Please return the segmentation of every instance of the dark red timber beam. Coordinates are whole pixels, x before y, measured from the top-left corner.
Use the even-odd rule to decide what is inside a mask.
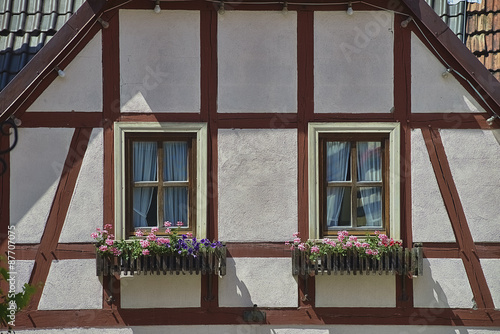
[[[472,237],[462,205],[451,171],[442,141],[438,130],[431,128],[422,128],[423,135],[431,162],[438,184],[459,248],[461,257],[467,274],[477,307],[483,309],[494,309],[494,303],[480,263],[475,244]]]
[[[411,31],[401,25],[406,20],[407,16],[395,14],[394,19],[394,49],[393,53],[394,73],[394,109],[393,116],[395,121],[400,123],[401,127],[400,152],[400,203],[401,209],[400,224],[401,238],[404,244],[410,247],[412,242],[412,225],[411,176],[411,129],[409,125],[409,121],[411,116]],[[404,276],[396,280],[396,306],[403,308],[411,308],[413,305],[413,282],[411,278]]]
[[[417,326],[421,329],[432,331],[428,326],[500,327],[500,311],[494,310],[450,309],[430,308],[405,309],[397,308],[326,308],[300,307],[298,308],[273,309],[263,308],[266,313],[266,320],[265,325],[277,326],[286,325],[320,326],[337,325],[374,325]],[[16,316],[16,329],[20,330],[26,328],[67,328],[68,323],[75,327],[111,327],[144,326],[203,325],[236,325],[249,326],[243,319],[243,313],[251,308],[241,308],[229,307],[227,308],[215,308],[208,310],[200,308],[144,309],[94,310],[66,310],[22,312]]]
[[[29,282],[31,284],[45,283],[47,279],[52,260],[56,259],[55,254],[58,244],[59,239],[75,187],[78,176],[87,147],[92,129],[90,128],[76,128],[68,152],[51,208],[49,213],[43,234],[35,256],[35,262]],[[29,308],[31,310],[36,309],[40,300],[44,287],[40,287],[32,298]]]

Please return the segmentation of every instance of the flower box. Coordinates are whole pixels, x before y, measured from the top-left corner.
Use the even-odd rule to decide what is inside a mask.
[[[96,274],[105,276],[117,274],[126,275],[147,275],[188,274],[214,274],[222,276],[226,275],[226,247],[219,247],[216,252],[201,252],[195,257],[188,254],[168,254],[144,255],[134,258],[129,254],[123,254],[119,257],[106,254],[97,253],[96,260]]]
[[[334,253],[332,254],[320,255],[313,259],[305,252],[296,249],[292,250],[292,271],[293,275],[307,275],[330,274],[350,275],[391,274],[418,276],[422,276],[423,272],[423,257],[421,244],[415,244],[414,248],[398,249],[390,250],[386,252],[378,257],[368,257],[354,249],[350,249],[344,254]]]

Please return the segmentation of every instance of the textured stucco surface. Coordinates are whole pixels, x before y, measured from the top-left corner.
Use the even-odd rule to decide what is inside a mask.
[[[355,15],[349,16],[343,11],[328,12],[318,11],[314,13],[314,107],[316,113],[334,113],[338,112],[359,113],[375,112],[388,113],[393,106],[393,64],[392,53],[387,54],[387,50],[393,50],[393,14],[382,11],[355,11]]]
[[[500,206],[498,200],[500,196],[500,166],[498,162],[500,155],[500,145],[496,140],[491,130],[455,130],[441,130],[441,136],[450,167],[472,236],[475,242],[500,242]]]
[[[45,111],[49,112],[58,111],[94,111],[98,112],[102,111],[102,43],[101,32],[98,32],[92,39],[66,68],[64,68],[65,76],[56,78],[50,85],[34,102],[26,111]]]
[[[43,290],[38,309],[43,310],[85,309],[102,309],[102,285],[95,273],[96,264],[94,259],[81,259],[77,260],[53,260]]]
[[[91,233],[95,231],[96,227],[102,227],[103,223],[103,129],[94,129],[90,134],[89,142],[76,183],[75,188],[61,234],[59,242],[63,243],[76,242],[92,242]],[[111,205],[111,203],[106,203],[106,205]]]
[[[278,11],[268,12],[226,11],[224,15],[218,15],[218,112],[297,112],[297,13],[290,11],[285,15]]]
[[[454,242],[455,239],[451,223],[448,216],[435,176],[424,140],[420,129],[414,129],[411,134],[411,172],[412,194],[412,230],[414,242]]]
[[[200,112],[200,15],[198,11],[170,11],[164,10],[157,14],[152,10],[120,10],[120,62],[121,112]]]
[[[34,266],[35,260],[16,260],[14,270],[9,268],[10,276],[11,279],[15,279],[16,293],[21,292],[23,289],[24,284],[28,283]]]
[[[122,276],[120,286],[121,308],[166,308],[189,307],[200,307],[201,299],[201,275],[158,275]]]
[[[297,228],[297,131],[293,129],[262,129],[226,130],[219,130],[218,141],[218,205],[218,236],[220,240],[231,241],[288,241]]]
[[[395,276],[391,275],[376,275],[316,275],[315,279],[316,303],[316,307],[396,307],[396,285]]]
[[[296,278],[291,274],[291,258],[227,258],[227,274],[219,279],[219,305],[222,307],[252,307],[255,303],[260,307],[296,307],[298,295]]]
[[[412,112],[417,113],[448,112],[484,112],[484,110],[468,92],[458,81],[454,76],[450,74],[446,77],[441,76],[446,68],[426,47],[414,33],[411,34],[411,66],[412,70],[411,93]],[[455,120],[449,119],[452,123]]]
[[[23,334],[98,334],[197,334],[310,334],[417,334],[499,334],[500,328],[480,328],[464,327],[430,326],[423,324],[416,326],[397,326],[355,325],[305,326],[295,325],[281,326],[238,324],[236,325],[221,325],[199,326],[192,325],[172,326],[135,326],[128,328],[81,328],[26,330],[16,331],[16,333]]]
[[[62,128],[20,128],[18,144],[10,154],[10,224],[16,226],[16,243],[36,243],[40,242],[61,174],[74,130]]]
[[[472,291],[461,259],[444,259],[430,258],[424,260],[424,276],[415,278],[413,282],[414,300],[414,307],[443,308],[472,308],[474,305]]]
[[[491,295],[496,309],[500,309],[500,259],[481,259],[480,261]]]

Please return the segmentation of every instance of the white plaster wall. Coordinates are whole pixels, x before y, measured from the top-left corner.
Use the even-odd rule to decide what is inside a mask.
[[[18,144],[10,154],[10,184],[11,188],[10,197],[10,224],[16,226],[16,243],[38,243],[41,239],[66,157],[74,130],[62,128],[20,128]]]
[[[396,277],[392,275],[315,275],[316,307],[396,307]]]
[[[493,300],[496,309],[500,309],[500,259],[481,259],[480,262]]]
[[[413,282],[414,300],[414,307],[443,308],[470,308],[474,307],[473,296],[463,263],[461,259],[444,259],[430,258],[424,260],[423,276],[414,278]]]
[[[411,171],[412,193],[412,230],[414,242],[455,242],[455,237],[453,231],[435,176],[424,140],[420,129],[414,129],[411,133]]]
[[[193,325],[171,326],[135,326],[128,328],[79,328],[57,329],[24,330],[15,332],[21,334],[50,334],[54,333],[75,334],[167,334],[278,334],[360,334],[448,334],[452,333],[459,334],[465,333],[470,334],[499,334],[500,328],[482,328],[460,327],[436,326],[429,326],[425,324],[419,326],[357,325],[341,325],[321,326],[317,325],[309,326],[290,325],[286,326],[256,325],[241,324],[239,325],[209,325],[197,326]]]
[[[441,135],[452,173],[471,233],[475,242],[500,242],[500,206],[497,201],[500,196],[500,166],[499,162],[500,154],[500,145],[496,140],[492,131],[486,130],[441,130]]]
[[[35,260],[16,260],[14,270],[11,270],[9,267],[10,278],[15,280],[15,284],[16,288],[15,292],[17,293],[22,292],[24,284],[28,284],[34,266]]]
[[[393,105],[393,14],[383,11],[355,11],[351,17],[343,11],[336,11],[332,12],[316,11],[314,16],[314,104],[316,113],[335,113],[339,112],[354,113],[367,113],[372,112],[389,113]]]
[[[101,309],[103,292],[101,283],[96,275],[96,265],[94,259],[80,259],[76,260],[53,260],[45,284],[38,308],[40,310],[88,309]]]
[[[103,129],[95,129],[88,133],[90,136],[89,142],[76,183],[60,238],[59,242],[63,243],[76,242],[92,242],[90,235],[98,227],[102,227],[103,223],[103,205],[111,205],[111,203],[103,203]]]
[[[218,235],[220,240],[229,241],[287,241],[297,228],[297,131],[293,129],[248,129],[226,130],[219,130],[218,142]]]
[[[32,104],[27,111],[45,111],[49,112],[58,111],[79,111],[83,112],[88,111],[102,111],[102,43],[101,32],[98,32],[67,67],[64,68],[65,76],[56,78],[50,85]]]
[[[122,276],[120,280],[121,308],[172,308],[195,307],[200,307],[201,303],[201,298],[206,296],[201,296],[201,277],[198,275],[179,275],[146,275]]]
[[[171,11],[164,10],[157,14],[152,10],[120,10],[120,62],[121,112],[200,112],[200,11]]]
[[[297,112],[297,17],[296,12],[289,12],[285,15],[279,11],[267,12],[226,11],[224,15],[218,15],[218,112]]]
[[[411,106],[412,112],[417,113],[456,112],[484,112],[484,110],[477,102],[458,81],[451,73],[445,79],[442,75],[446,68],[427,48],[413,32],[411,35],[411,67],[412,71],[411,78]]]
[[[227,258],[227,271],[226,275],[219,278],[219,306],[224,307],[251,307],[256,304],[260,307],[297,307],[298,294],[297,283],[291,272],[292,267],[291,258]]]

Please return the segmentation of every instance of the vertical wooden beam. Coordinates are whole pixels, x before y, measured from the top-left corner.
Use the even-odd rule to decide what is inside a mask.
[[[75,187],[78,176],[87,147],[92,130],[91,128],[76,128],[68,152],[51,208],[48,217],[38,250],[35,257],[35,262],[29,282],[31,284],[45,283],[47,279],[49,271],[57,246],[62,229]],[[39,303],[44,288],[39,288],[33,297],[29,307],[30,311],[36,309]]]
[[[10,223],[10,200],[9,202],[10,194],[10,155],[8,152],[0,156],[5,162],[6,168],[4,174],[0,175],[0,188],[1,186],[0,195],[0,245],[1,255],[4,256],[4,253],[7,249],[8,227]],[[10,136],[0,135],[0,150],[7,150],[10,145]]]
[[[466,218],[461,202],[451,171],[439,131],[431,128],[423,128],[422,131],[431,162],[438,184],[459,248],[461,257],[467,274],[477,307],[483,309],[493,309],[494,305],[492,297],[484,275],[473,239]]]
[[[314,108],[314,11],[303,11],[299,10],[297,13],[297,54],[298,82],[297,92],[298,98],[297,136],[298,156],[298,187],[297,191],[298,195],[298,230],[303,241],[309,239],[309,202],[308,179],[308,122],[313,118]],[[298,279],[299,296],[299,306],[309,305],[314,305],[315,285],[314,278],[310,276],[307,282],[301,278]]]
[[[102,30],[103,102],[102,124],[103,130],[103,157],[104,161],[103,172],[103,223],[113,225],[113,234],[116,234],[116,223],[114,219],[114,140],[113,123],[119,118],[120,112],[120,69],[119,46],[119,13],[117,9],[104,15],[103,19],[107,21],[110,26]],[[110,275],[103,278],[103,308],[108,309],[113,308],[113,304],[120,308],[120,286],[119,275],[112,279]],[[119,227],[123,222],[118,222]]]
[[[208,138],[207,153],[208,159],[207,164],[208,168],[207,183],[207,194],[203,194],[208,198],[207,209],[207,229],[206,234],[209,239],[218,239],[218,142],[217,138],[218,134],[217,91],[218,80],[217,59],[217,25],[218,21],[217,12],[213,7],[200,11],[201,65],[201,120],[208,123]],[[208,275],[203,275],[201,279],[201,307],[207,309],[218,305],[218,277],[213,275],[209,280]],[[208,295],[210,291],[211,296]]]
[[[411,116],[411,30],[401,27],[401,22],[405,21],[406,17],[395,13],[394,20],[394,52],[393,57],[394,61],[394,120],[401,123],[400,162],[400,205],[401,209],[400,222],[400,236],[403,242],[407,247],[411,247],[412,241],[412,224],[411,220],[412,216],[411,189],[411,130],[409,123]],[[396,303],[398,307],[408,308],[413,306],[413,289],[412,280],[403,275],[401,280],[397,278],[396,289],[398,298]]]

